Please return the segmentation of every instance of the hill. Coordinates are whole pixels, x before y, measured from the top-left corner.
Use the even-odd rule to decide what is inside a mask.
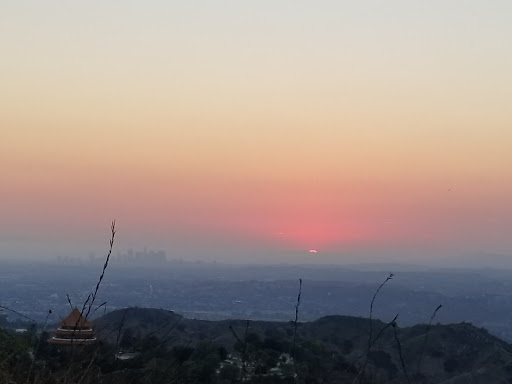
[[[445,325],[419,325],[400,329],[394,322],[387,324],[380,321],[346,316],[327,316],[312,322],[298,323],[294,342],[294,322],[246,321],[240,320],[211,321],[187,319],[173,312],[160,309],[128,308],[106,314],[95,321],[98,337],[107,344],[117,344],[119,349],[144,354],[154,346],[160,349],[162,356],[154,355],[157,362],[165,354],[164,350],[176,351],[185,346],[191,354],[207,345],[225,351],[219,360],[218,366],[229,360],[234,369],[246,370],[245,375],[255,382],[270,382],[270,377],[275,376],[273,380],[300,379],[306,382],[345,382],[398,383],[402,382],[455,384],[465,382],[512,383],[512,346],[489,334],[486,330],[464,323]],[[372,344],[367,347],[371,326]],[[279,362],[289,359],[287,367]]]

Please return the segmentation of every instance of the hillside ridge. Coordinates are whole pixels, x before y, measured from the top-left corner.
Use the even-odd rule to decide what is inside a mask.
[[[337,364],[347,366],[347,371],[354,375],[365,361],[374,378],[374,382],[401,382],[407,379],[422,383],[457,383],[467,382],[468,378],[488,383],[503,383],[512,381],[512,346],[485,331],[466,322],[445,325],[437,324],[420,324],[410,327],[400,327],[394,322],[387,323],[380,320],[340,315],[329,315],[310,322],[297,323],[296,340],[297,348],[306,360],[319,361],[331,370]],[[149,337],[163,340],[168,349],[183,345],[195,348],[206,342],[212,343],[226,349],[229,354],[236,354],[241,342],[256,355],[265,355],[269,351],[290,352],[294,331],[293,321],[285,322],[234,320],[213,321],[189,319],[169,310],[150,308],[125,308],[108,313],[95,321],[99,337],[108,343],[126,332],[132,337],[142,339]],[[373,339],[368,350],[368,338],[371,323]]]

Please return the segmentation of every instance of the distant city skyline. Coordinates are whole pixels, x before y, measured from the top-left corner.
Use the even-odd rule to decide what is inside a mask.
[[[93,250],[99,256],[108,239],[110,220],[118,220],[116,247],[163,249],[171,257],[247,263],[296,262],[345,263],[359,260],[380,262],[453,263],[467,255],[500,254],[512,257],[512,115],[509,110],[512,100],[512,3],[508,1],[417,1],[225,2],[166,2],[158,0],[136,3],[90,1],[86,3],[41,0],[37,2],[3,2],[0,17],[0,85],[0,259],[76,257]]]

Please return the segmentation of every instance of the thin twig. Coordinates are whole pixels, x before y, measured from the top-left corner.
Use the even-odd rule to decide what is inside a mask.
[[[154,346],[155,348],[158,347],[163,344],[167,343],[172,337],[171,333],[178,325],[184,318],[183,317],[179,317],[166,331],[161,337],[160,335],[160,342],[156,343]]]
[[[68,303],[69,303],[71,311],[73,311],[74,308],[71,301],[69,294],[66,294]]]
[[[243,344],[242,340],[240,339],[238,335],[234,329],[232,325],[228,325],[230,326],[228,327],[231,332],[235,338],[237,342],[240,342],[238,343]]]
[[[114,219],[111,224],[111,236],[109,242],[109,247],[103,267],[99,278],[95,287],[94,291],[88,295],[80,311],[80,316],[86,320],[89,316],[91,309],[94,304],[98,290],[103,279],[107,268],[109,263],[110,257],[112,253],[115,236],[116,233],[115,226],[116,221]],[[75,325],[73,330],[72,339],[71,343],[72,343],[78,326],[79,325],[80,317],[78,317]]]
[[[369,356],[373,342],[373,308],[376,298],[380,291],[389,280],[393,279],[394,275],[393,273],[389,273],[388,277],[381,283],[374,293],[370,304],[369,317],[369,334],[365,360],[361,369],[358,374],[354,380],[354,384],[359,378],[359,382],[361,382],[368,363]]]
[[[407,380],[408,384],[412,384],[411,383],[406,367],[403,357],[401,344],[398,335],[396,322],[393,322],[392,326],[393,328],[395,340],[397,344],[398,348],[399,356],[401,364],[402,369]]]
[[[372,298],[370,305],[370,309],[369,316],[370,322],[369,339],[368,343],[369,347],[371,346],[373,327],[372,328],[373,309],[374,303],[377,296],[380,291],[386,283],[394,277],[394,273],[390,273],[388,277],[382,282],[375,292]]]
[[[399,314],[396,314],[393,319],[384,325],[379,331],[373,339],[372,341],[371,348],[378,341],[383,334],[385,330],[392,326],[393,323],[397,321]],[[366,352],[364,352],[358,356],[351,364],[355,364],[366,355]]]
[[[95,301],[98,290],[102,281],[111,256],[116,233],[115,226],[116,221],[114,219],[111,224],[111,234],[109,242],[109,248],[106,257],[105,262],[103,266],[102,271],[97,283],[93,292],[89,294],[84,302],[80,311],[80,315],[77,319],[73,329],[71,340],[72,347],[74,341],[76,332],[78,328],[80,320],[82,317],[86,320],[88,316]],[[73,364],[72,365],[75,355],[75,348],[73,348],[72,351],[69,368],[64,376],[64,384],[66,384]],[[86,307],[87,311],[84,317],[84,314]]]
[[[28,320],[29,320],[34,323],[38,323],[35,320],[17,311],[7,307],[0,305],[0,308],[3,309],[7,310],[16,314]]]
[[[299,289],[296,302],[295,309],[294,330],[293,336],[292,353],[292,358],[295,351],[298,321],[299,307],[301,302],[302,284],[302,278],[300,278],[299,281]]]
[[[421,365],[424,354],[426,348],[428,337],[429,334],[432,326],[433,321],[437,313],[442,307],[441,303],[433,312],[429,320],[429,321],[425,335],[420,353],[420,355],[417,366],[416,372],[419,374],[421,369]]]
[[[105,302],[104,302],[97,307],[96,308],[92,313],[91,316],[93,316],[96,312],[97,311],[102,307],[106,306],[107,302],[106,300]]]
[[[111,237],[109,243],[110,246],[103,267],[102,272],[97,283],[94,291],[85,317],[87,318],[96,299],[96,296],[99,289],[101,283],[103,279],[110,260],[110,257],[112,253],[115,236],[116,233],[115,226],[116,223],[114,219],[111,224]]]
[[[298,323],[299,307],[301,303],[302,285],[302,278],[300,278],[299,281],[299,289],[296,302],[295,309],[294,329],[293,332],[292,353],[292,357],[294,365],[295,374],[296,380],[298,376],[298,372],[296,360],[296,340]]]

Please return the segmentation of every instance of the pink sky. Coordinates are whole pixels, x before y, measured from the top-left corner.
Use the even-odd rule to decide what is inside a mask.
[[[313,259],[341,263],[349,253],[380,261],[396,253],[399,260],[421,262],[428,255],[435,258],[478,252],[512,253],[512,115],[510,111],[512,96],[510,3],[459,2],[460,7],[448,8],[440,1],[429,2],[429,6],[398,2],[382,7],[378,1],[367,5],[325,1],[321,5],[261,2],[251,7],[230,1],[221,9],[205,4],[173,5],[157,1],[132,6],[94,1],[82,6],[65,3],[53,10],[44,0],[38,5],[8,4],[0,17],[0,45],[4,47],[0,73],[0,257],[76,254],[81,257],[91,250],[102,252],[111,219],[118,219],[119,249],[164,248],[170,257],[247,261],[301,262],[313,256],[306,253],[311,248],[320,250]]]

